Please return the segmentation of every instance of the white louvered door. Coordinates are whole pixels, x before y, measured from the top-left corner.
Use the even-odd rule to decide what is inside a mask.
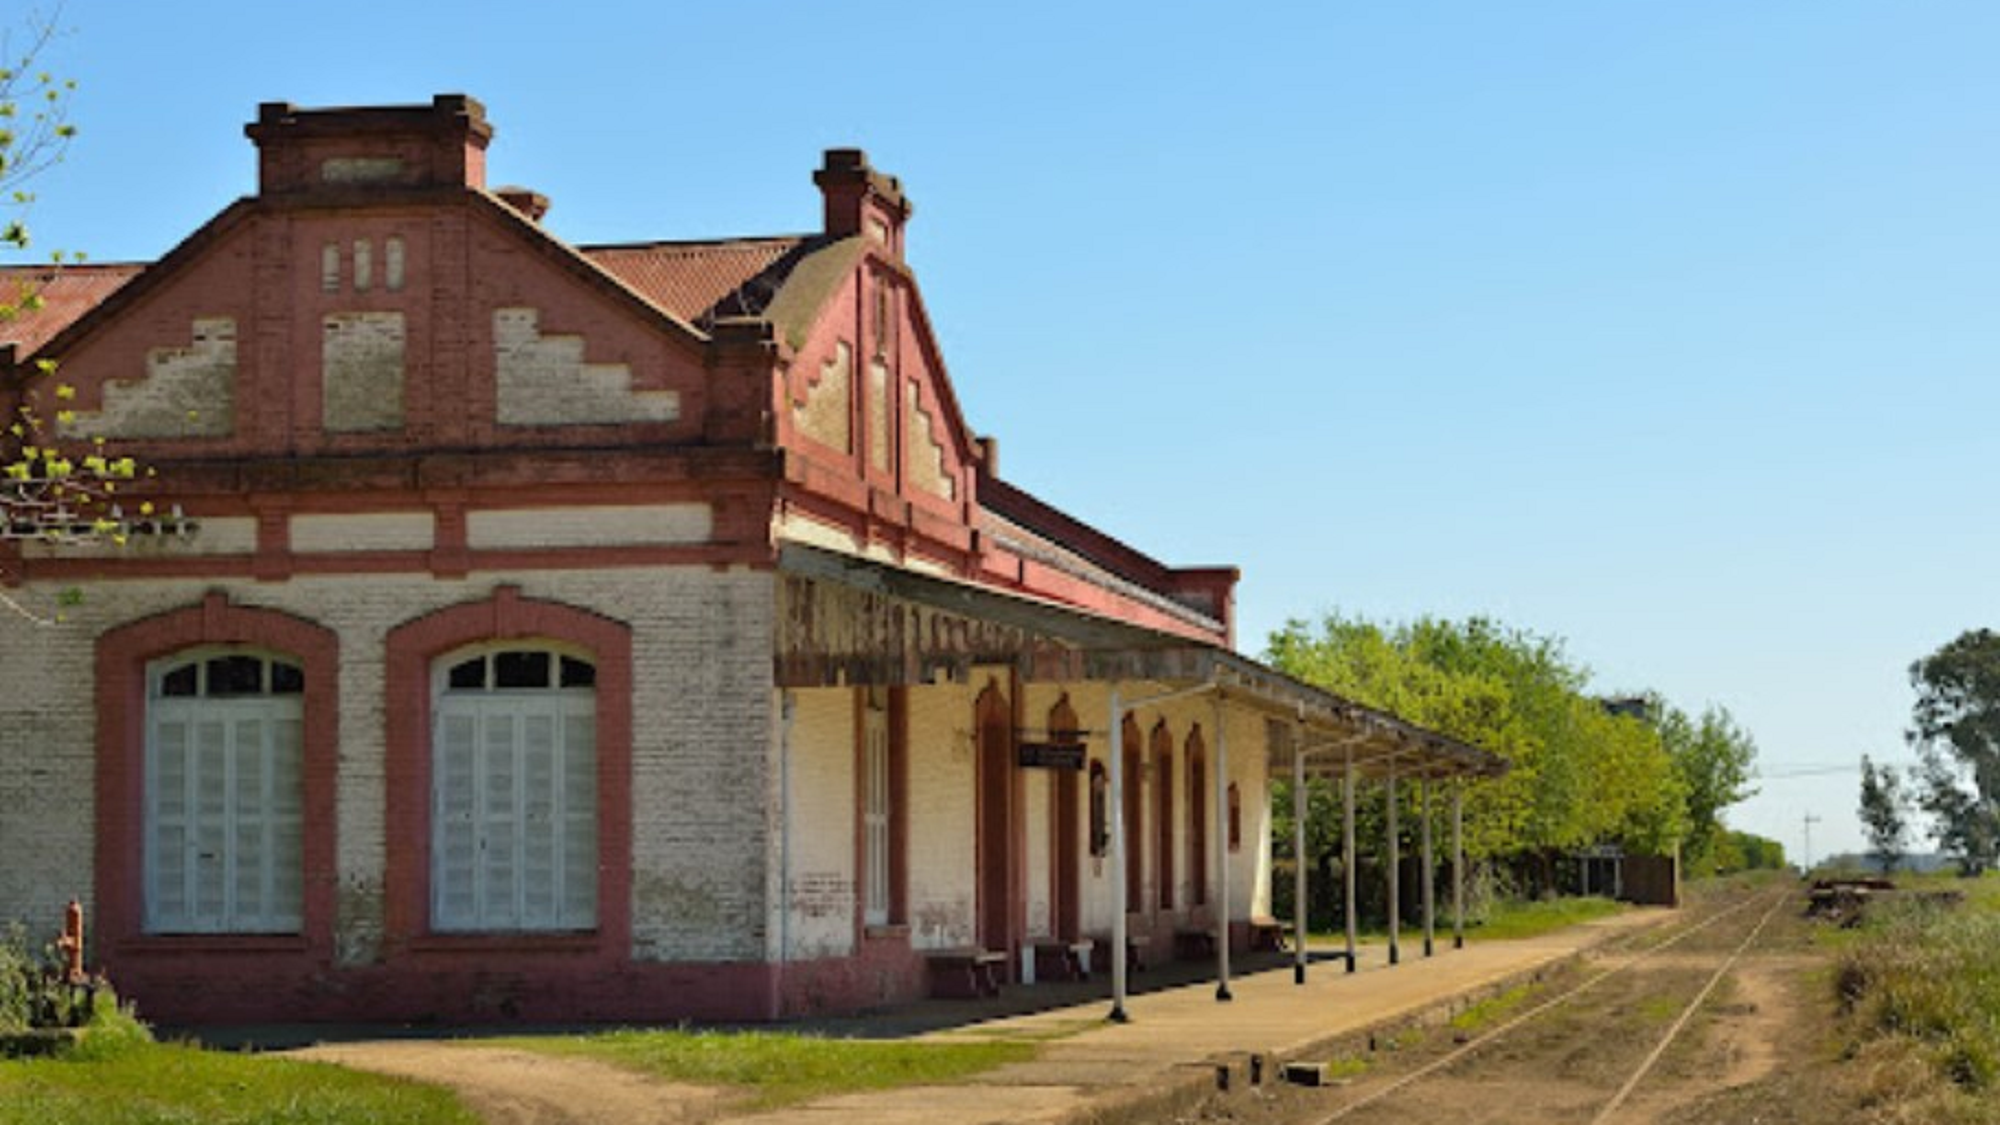
[[[242,699],[157,699],[149,701],[146,771],[146,929],[158,933],[294,933],[301,927],[303,822],[301,720],[297,697]]]
[[[433,779],[433,925],[444,931],[580,930],[594,927],[596,910],[596,793],[594,703],[588,692],[511,693],[443,695],[438,707]]]

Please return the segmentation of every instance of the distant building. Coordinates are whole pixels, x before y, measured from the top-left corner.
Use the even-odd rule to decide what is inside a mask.
[[[1645,695],[1602,697],[1598,701],[1606,713],[1616,716],[1632,718],[1650,724],[1657,724],[1660,718],[1660,703],[1656,696]]]

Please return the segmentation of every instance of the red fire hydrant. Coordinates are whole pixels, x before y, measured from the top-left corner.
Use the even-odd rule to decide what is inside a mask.
[[[55,944],[65,961],[65,980],[71,985],[83,985],[88,983],[88,976],[84,968],[84,911],[79,901],[72,899],[66,909],[63,930]]]

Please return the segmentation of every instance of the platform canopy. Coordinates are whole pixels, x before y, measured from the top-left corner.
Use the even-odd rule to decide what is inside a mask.
[[[779,687],[814,687],[841,684],[922,685],[944,676],[965,681],[975,667],[1012,666],[1024,682],[1146,684],[1165,690],[1206,686],[1227,703],[1284,721],[1285,736],[1273,739],[1268,770],[1275,775],[1292,775],[1294,754],[1303,751],[1308,774],[1339,776],[1349,757],[1363,775],[1420,778],[1500,776],[1509,764],[1491,752],[1320,689],[1226,648],[1181,635],[1098,616],[1063,604],[798,543],[786,543],[780,549],[776,671]]]

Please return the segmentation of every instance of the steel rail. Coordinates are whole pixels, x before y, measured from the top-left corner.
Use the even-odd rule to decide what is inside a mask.
[[[1447,1068],[1540,1016],[1584,994],[1611,977],[1634,967],[1655,955],[1761,901],[1759,897],[1752,897],[1719,911],[1622,963],[1603,970],[1570,990],[1533,1007],[1441,1057],[1405,1075],[1386,1086],[1314,1120],[1312,1125],[1329,1125]],[[1785,892],[1781,891],[1774,896],[1772,911],[1785,900]]]
[[[1763,930],[1785,899],[1781,894],[1751,931],[1712,976],[1696,997],[1690,1002],[1652,1050],[1607,1105],[1592,1120],[1591,1125],[1602,1125],[1611,1120],[1644,1078],[1653,1068],[1669,1046],[1725,976],[1737,963]]]

